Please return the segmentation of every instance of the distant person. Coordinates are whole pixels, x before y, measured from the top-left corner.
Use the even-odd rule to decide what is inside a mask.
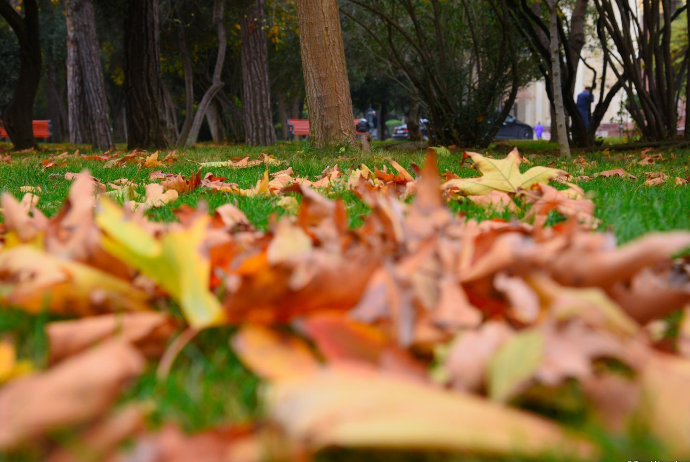
[[[356,132],[360,133],[366,133],[370,131],[370,125],[366,118],[360,118],[357,123],[356,126]]]
[[[579,112],[580,113],[585,125],[585,129],[589,127],[589,123],[591,110],[591,105],[594,100],[594,97],[592,93],[592,87],[586,87],[583,92],[578,95],[576,105]]]
[[[537,140],[541,140],[542,138],[544,126],[540,123],[542,122],[538,122],[534,129],[534,130]]]
[[[374,139],[378,139],[378,118],[376,114],[376,111],[372,111],[372,117],[371,130],[372,138]]]

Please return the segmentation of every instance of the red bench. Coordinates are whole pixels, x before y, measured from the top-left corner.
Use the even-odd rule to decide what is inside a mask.
[[[287,119],[287,123],[288,127],[292,127],[292,135],[297,136],[309,136],[309,119]],[[359,120],[360,119],[354,119],[354,125],[356,126]],[[357,134],[362,134],[362,132],[356,131]],[[288,128],[289,133],[291,128]]]
[[[51,137],[51,125],[49,120],[34,120],[32,124],[33,126],[33,133],[35,138],[48,139]],[[9,137],[1,122],[0,123],[0,138],[9,138]]]

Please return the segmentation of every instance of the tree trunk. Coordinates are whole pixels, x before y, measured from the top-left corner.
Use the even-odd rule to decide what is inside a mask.
[[[337,0],[297,0],[300,35],[300,44],[310,124],[310,136],[312,144],[318,148],[334,145],[356,145],[350,89],[346,66]]]
[[[215,0],[214,7],[214,21],[217,27],[217,31],[219,47],[217,55],[211,87],[205,93],[199,105],[193,121],[189,136],[186,143],[188,147],[194,146],[197,141],[199,132],[207,110],[213,99],[222,88],[224,84],[221,80],[221,76],[224,62],[227,44],[225,29],[223,23],[224,0]]]
[[[550,35],[551,68],[552,72],[552,86],[555,114],[559,144],[560,156],[570,158],[570,150],[566,128],[565,113],[563,102],[563,97],[561,77],[561,67],[560,63],[557,6],[559,0],[548,0],[549,11]]]
[[[302,115],[302,104],[304,99],[302,94],[293,98],[292,103],[290,114],[290,118],[301,119]]]
[[[68,133],[68,121],[64,95],[61,91],[58,81],[57,68],[52,46],[47,46],[44,51],[45,57],[45,73],[44,87],[48,102],[49,117],[51,122],[51,142],[61,142],[67,139]],[[56,19],[56,14],[51,0],[41,0],[40,4],[41,12],[45,14],[46,22],[51,29],[59,26],[59,21],[62,17]],[[58,66],[63,65],[60,62]]]
[[[212,138],[214,143],[220,143],[224,142],[225,137],[224,128],[222,123],[221,114],[218,101],[215,98],[208,107],[206,114],[207,123],[208,123]]]
[[[241,51],[243,90],[243,104],[246,144],[251,145],[273,145],[276,140],[275,131],[273,126],[270,96],[270,83],[268,71],[268,58],[266,33],[264,25],[264,0],[254,0],[253,4],[248,10],[242,23],[242,47]]]
[[[556,114],[553,102],[549,105],[550,111],[550,117],[551,121],[550,134],[550,143],[559,143],[558,131]],[[552,87],[553,89],[553,84]]]
[[[408,140],[413,142],[422,141],[423,138],[419,123],[420,119],[420,101],[413,101],[410,107],[410,110],[408,114],[407,129],[408,127]]]
[[[127,143],[127,131],[126,112],[125,105],[121,102],[117,102],[114,104],[113,131],[113,138],[116,143]]]
[[[57,77],[55,68],[55,64],[52,57],[52,53],[47,52],[47,56],[45,86],[48,102],[48,107],[51,124],[51,141],[58,143],[63,141],[67,126],[67,120],[65,106],[63,102],[58,88]]]
[[[689,60],[687,64],[686,76],[685,101],[686,107],[685,120],[684,135],[686,139],[690,139],[690,6],[690,2],[686,2],[687,8],[685,14],[686,14],[688,39],[688,56],[685,58]]]
[[[42,64],[39,29],[39,15],[36,0],[25,0],[23,3],[24,15],[23,19],[7,0],[0,0],[0,14],[8,23],[18,38],[20,49],[20,73],[11,100],[3,115],[3,123],[6,131],[16,150],[37,148],[37,144],[33,134],[33,105],[40,81]]]
[[[387,138],[387,125],[384,123],[388,115],[387,102],[382,102],[380,106],[380,111],[378,125],[378,136],[380,141],[385,141]]]
[[[194,99],[193,76],[193,71],[191,58],[187,47],[184,26],[180,18],[176,8],[175,13],[178,24],[177,28],[178,38],[178,45],[183,66],[185,86],[185,118],[183,126],[177,139],[177,145],[182,146],[186,144],[192,125],[194,113]]]
[[[288,115],[288,111],[285,94],[280,93],[277,97],[277,104],[279,117],[281,126],[282,136],[282,140],[288,140],[288,128],[287,123]]]
[[[166,115],[163,84],[160,68],[159,37],[158,0],[129,0],[125,28],[125,84],[127,119],[128,148],[156,149],[168,147],[174,143],[175,137]]]
[[[68,95],[70,141],[74,143],[88,142],[96,149],[105,150],[113,148],[109,110],[106,96],[104,80],[101,66],[99,46],[95,26],[95,12],[91,0],[67,0],[65,5],[67,21],[68,71]]]

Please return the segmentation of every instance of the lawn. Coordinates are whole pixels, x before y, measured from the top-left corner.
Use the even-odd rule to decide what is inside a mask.
[[[66,150],[73,153],[74,147],[45,145],[47,153],[13,155],[13,161],[0,163],[0,182],[3,191],[21,199],[21,188],[27,186],[40,187],[38,209],[50,217],[60,210],[71,183],[63,174],[88,169],[93,176],[105,184],[125,177],[135,182],[137,191],[143,195],[151,171],[157,170],[187,175],[198,170],[198,162],[221,161],[237,157],[257,158],[263,153],[275,156],[283,164],[268,166],[269,173],[292,167],[295,176],[317,180],[325,168],[336,164],[345,172],[362,164],[383,167],[388,159],[393,159],[412,172],[412,165],[423,165],[425,152],[403,152],[379,146],[371,153],[364,154],[349,149],[315,150],[301,144],[279,144],[269,148],[251,148],[239,146],[204,146],[178,152],[179,160],[171,165],[147,169],[134,164],[108,169],[103,162],[67,157],[65,165],[44,169],[40,161]],[[672,178],[688,178],[688,151],[662,152],[664,160],[645,165],[639,165],[640,152],[612,153],[601,151],[568,161],[541,154],[543,145],[532,142],[523,145],[521,153],[530,162],[529,167],[541,165],[563,169],[571,174],[574,182],[590,194],[596,205],[596,217],[601,220],[600,230],[612,230],[620,242],[626,242],[648,232],[690,228],[690,185],[675,185],[674,180],[658,186],[645,186],[646,172],[662,171]],[[259,381],[240,364],[228,345],[231,327],[207,329],[184,349],[169,376],[158,381],[153,367],[132,386],[122,399],[155,402],[150,419],[153,425],[174,420],[191,432],[224,423],[245,421],[261,414],[257,396]],[[173,204],[146,211],[152,219],[166,221],[175,220],[173,210],[184,205],[197,207],[204,201],[211,211],[228,202],[236,204],[259,229],[267,228],[272,216],[288,213],[277,205],[278,197],[247,197],[201,189],[182,195]],[[20,356],[31,360],[40,367],[46,364],[46,342],[42,327],[53,317],[45,315],[32,316],[6,308],[0,314],[0,337],[9,333],[18,341]],[[211,172],[245,188],[254,186],[266,169],[261,165],[243,169],[221,168],[202,168],[202,175]],[[346,206],[351,227],[358,226],[368,211],[367,206],[350,191],[328,191],[329,197],[342,199]],[[456,201],[450,204],[453,211],[477,218],[512,218],[509,212],[493,212],[467,201]],[[439,172],[449,171],[464,177],[477,176],[477,172],[465,164],[461,166],[461,152],[438,156]],[[614,459],[620,448],[652,451],[645,440],[624,441],[610,440],[605,443]],[[596,172],[622,168],[638,178],[594,177]],[[503,157],[510,145],[501,144],[486,151],[490,156]],[[331,460],[362,460],[359,456],[338,453]],[[21,455],[28,460],[36,460],[30,451]],[[73,435],[65,434],[60,436],[68,442]],[[7,456],[0,455],[0,460],[18,460]],[[91,154],[82,148],[81,154]]]

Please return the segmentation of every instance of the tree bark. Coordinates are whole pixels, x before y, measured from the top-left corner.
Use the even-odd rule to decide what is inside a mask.
[[[68,120],[64,94],[61,90],[58,80],[57,67],[63,65],[63,63],[56,63],[53,51],[53,47],[48,46],[44,48],[45,70],[45,75],[44,86],[48,102],[49,118],[51,122],[51,142],[61,142],[67,139],[68,135]],[[53,28],[58,27],[59,21],[63,19],[61,16],[58,20],[51,0],[41,0],[40,5],[41,11],[47,18],[47,23],[49,28]]]
[[[225,136],[224,130],[220,113],[219,102],[215,98],[208,107],[206,114],[206,119],[211,133],[212,139],[214,143],[220,143],[224,142]]]
[[[227,44],[225,29],[223,23],[224,0],[215,0],[214,7],[214,22],[217,28],[218,41],[219,45],[211,86],[204,95],[198,107],[186,144],[189,147],[194,146],[197,141],[199,132],[207,110],[213,99],[222,88],[224,84],[221,80],[221,76],[224,62]]]
[[[68,84],[68,98],[70,137],[71,143],[91,143],[95,149],[107,150],[114,147],[111,131],[110,117],[101,65],[99,46],[95,26],[95,12],[91,0],[67,0],[65,4],[67,23],[67,39],[68,57],[67,62]]]
[[[266,32],[264,26],[264,0],[256,0],[248,10],[242,23],[242,47],[241,52],[243,87],[243,106],[245,130],[245,142],[249,145],[271,145],[275,143],[276,137],[272,119],[270,92],[270,83],[268,71],[268,56]]]
[[[125,23],[125,83],[127,122],[128,148],[156,149],[170,147],[175,141],[174,131],[166,115],[163,84],[160,67],[158,0],[129,0],[127,17]]]
[[[559,0],[547,0],[549,9],[550,39],[550,45],[553,97],[555,114],[559,143],[560,156],[569,158],[571,157],[566,128],[565,113],[563,102],[563,97],[561,77],[561,70],[559,46],[560,41],[558,33],[558,18],[557,7]]]
[[[0,0],[0,14],[8,23],[13,30],[18,39],[20,47],[20,72],[11,100],[3,115],[3,124],[16,150],[30,149],[38,147],[33,134],[33,105],[40,81],[42,65],[42,59],[40,43],[38,7],[35,0],[25,0],[23,4],[24,14],[23,19],[7,0]]]
[[[413,142],[422,141],[422,133],[419,122],[420,120],[420,101],[412,101],[408,115],[407,127],[408,131],[408,140]]]
[[[177,28],[178,40],[178,45],[183,66],[184,79],[185,83],[185,119],[181,130],[177,139],[177,145],[182,146],[186,144],[192,125],[194,113],[194,101],[193,72],[192,63],[186,41],[186,37],[183,24],[176,8],[175,13],[178,24]]]
[[[280,120],[282,136],[282,140],[288,140],[288,128],[287,124],[288,114],[288,110],[285,95],[281,93],[277,95],[277,99],[278,115]]]
[[[46,72],[45,85],[49,108],[48,107],[51,124],[51,141],[58,143],[63,141],[67,132],[68,123],[67,114],[58,86],[55,64],[50,53],[46,53],[48,58],[46,65]]]
[[[686,1],[687,8],[685,13],[686,15],[688,39],[688,52],[685,59],[689,61],[685,64],[687,65],[686,74],[685,102],[686,106],[684,134],[686,139],[690,139],[690,1]]]
[[[555,108],[554,107],[553,100],[549,106],[550,110],[551,127],[550,128],[550,143],[560,143],[559,138],[558,127]]]
[[[298,0],[297,5],[299,21],[301,54],[304,74],[310,125],[310,133],[311,143],[318,148],[335,145],[356,145],[350,89],[346,66],[337,0]]]

